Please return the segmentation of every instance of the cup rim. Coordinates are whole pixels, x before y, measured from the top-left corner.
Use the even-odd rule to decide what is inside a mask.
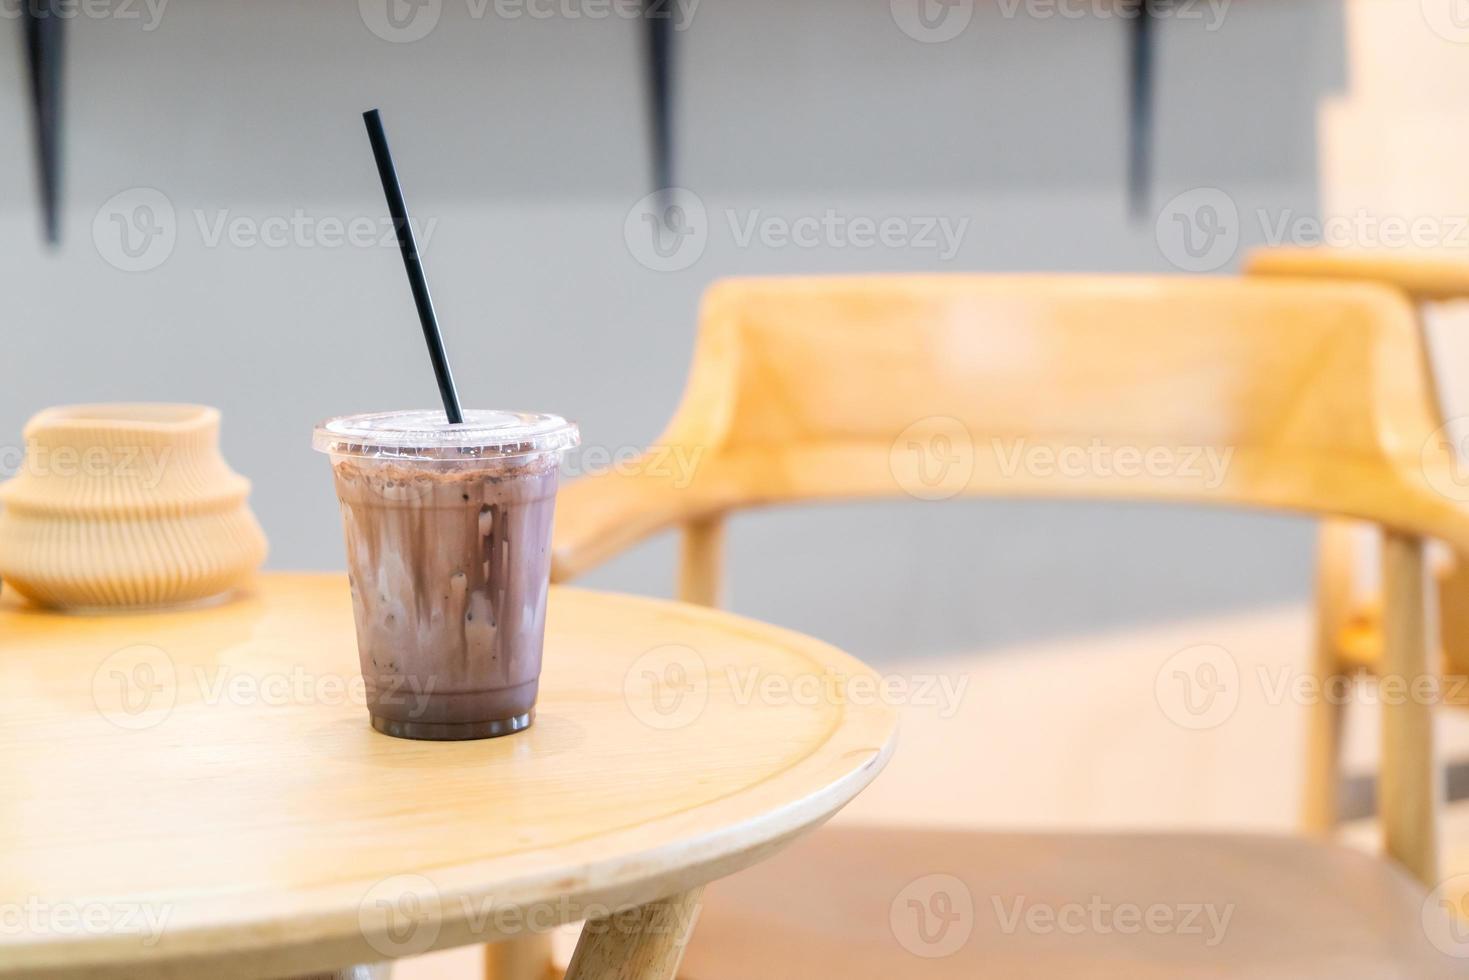
[[[557,415],[521,411],[465,409],[463,423],[451,425],[437,410],[405,410],[336,416],[320,422],[313,431],[312,446],[316,450],[334,457],[365,457],[396,460],[461,461],[491,458],[505,459],[564,453],[580,443],[578,424]]]

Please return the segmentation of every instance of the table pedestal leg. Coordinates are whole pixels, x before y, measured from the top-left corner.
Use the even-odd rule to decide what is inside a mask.
[[[566,980],[673,980],[697,916],[702,887],[601,919],[588,920],[566,975]]]

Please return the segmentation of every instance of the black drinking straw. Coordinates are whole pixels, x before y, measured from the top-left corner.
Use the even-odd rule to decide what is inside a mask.
[[[407,210],[378,110],[372,109],[362,113],[397,238],[448,421],[454,424],[463,423],[463,416],[413,232],[409,223]]]

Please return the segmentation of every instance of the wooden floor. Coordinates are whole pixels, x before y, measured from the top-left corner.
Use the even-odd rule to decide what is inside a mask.
[[[1310,627],[1307,607],[1291,605],[1196,619],[1115,634],[1081,637],[971,655],[902,662],[899,668],[878,667],[909,680],[914,703],[904,705],[898,754],[872,787],[836,818],[837,822],[906,823],[981,828],[1093,828],[1293,829],[1298,808],[1305,710],[1291,683],[1305,676]],[[395,980],[467,980],[478,977],[479,951],[462,948],[398,963]],[[1349,713],[1346,754],[1349,771],[1370,772],[1375,756],[1377,709],[1365,705]],[[1445,861],[1450,872],[1469,871],[1469,801],[1451,806],[1445,828]],[[1448,758],[1469,760],[1469,711],[1438,713],[1441,743]],[[1371,820],[1354,820],[1343,828],[1342,838],[1369,851],[1377,845]],[[574,934],[558,936],[558,949],[568,958]],[[1195,678],[1192,706],[1184,701],[1185,678]],[[950,768],[962,759],[968,778],[955,779]],[[1211,703],[1197,681],[1216,689]]]

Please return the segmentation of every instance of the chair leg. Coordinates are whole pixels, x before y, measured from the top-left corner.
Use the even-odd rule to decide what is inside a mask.
[[[1465,705],[1461,678],[1469,672],[1469,555],[1454,554],[1450,567],[1444,570],[1439,580],[1438,607],[1440,629],[1438,637],[1442,647],[1445,673],[1455,678],[1459,688],[1451,687],[1450,692],[1457,696],[1461,707]]]
[[[1353,524],[1328,519],[1321,524],[1318,539],[1315,598],[1315,639],[1312,668],[1318,698],[1309,709],[1302,821],[1305,833],[1328,837],[1338,821],[1342,729],[1346,705],[1337,696],[1342,668],[1338,639],[1351,611],[1353,570],[1356,548]]]
[[[1379,785],[1379,808],[1386,854],[1431,888],[1438,883],[1437,812],[1443,797],[1443,774],[1435,755],[1433,727],[1433,676],[1429,673],[1433,620],[1428,608],[1430,594],[1422,538],[1388,530],[1383,540],[1383,654],[1378,684],[1382,702],[1382,760]]]
[[[687,522],[683,527],[681,555],[677,596],[683,601],[718,608],[721,598],[721,571],[724,535],[724,519],[721,514]]]
[[[1341,754],[1341,738],[1346,706],[1334,697],[1339,675],[1334,661],[1323,662],[1318,648],[1316,662],[1313,666],[1317,691],[1322,693],[1308,709],[1308,724],[1306,754],[1306,773],[1302,812],[1303,831],[1310,835],[1324,838],[1332,835],[1338,821]]]
[[[548,980],[553,966],[552,937],[549,932],[528,933],[487,945],[485,949],[485,980]]]
[[[566,980],[671,980],[675,975],[697,916],[702,887],[691,891],[647,904],[637,909],[587,922],[566,975]]]
[[[391,963],[383,963],[360,965],[332,972],[306,975],[292,978],[292,980],[389,980],[392,969]]]

